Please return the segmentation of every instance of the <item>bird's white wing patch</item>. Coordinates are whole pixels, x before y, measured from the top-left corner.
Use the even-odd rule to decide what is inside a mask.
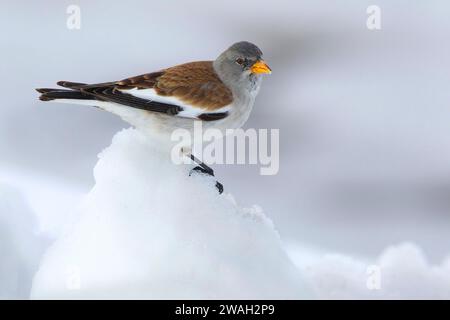
[[[200,115],[206,113],[221,113],[229,111],[232,105],[225,106],[219,109],[215,109],[214,112],[209,112],[205,109],[187,104],[174,97],[161,96],[153,89],[138,89],[134,88],[132,89],[120,89],[121,92],[129,94],[143,99],[147,99],[152,101],[170,104],[176,105],[182,107],[183,111],[179,112],[176,116],[191,118],[196,118]]]

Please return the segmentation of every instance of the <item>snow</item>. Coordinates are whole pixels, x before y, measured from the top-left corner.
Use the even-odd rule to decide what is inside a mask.
[[[245,208],[238,206],[230,194],[219,195],[215,187],[215,179],[202,175],[188,176],[191,166],[175,166],[170,160],[170,153],[154,140],[135,129],[127,129],[116,134],[110,147],[103,151],[94,170],[95,185],[83,202],[77,219],[69,223],[63,234],[47,251],[33,282],[31,297],[35,299],[57,298],[110,299],[120,298],[157,299],[210,299],[313,298],[299,271],[289,258],[271,221],[259,207]]]
[[[0,298],[67,299],[262,299],[450,299],[450,256],[439,263],[431,263],[419,245],[407,243],[386,247],[377,258],[360,257],[352,253],[346,254],[330,253],[323,248],[297,244],[289,245],[283,244],[273,223],[258,206],[243,208],[238,205],[225,186],[225,194],[219,195],[215,187],[215,179],[199,174],[189,177],[190,166],[171,164],[169,150],[136,129],[127,129],[116,134],[111,145],[101,153],[94,171],[95,185],[73,214],[68,207],[65,213],[66,221],[56,241],[43,253],[48,241],[36,232],[40,225],[22,195],[8,185],[0,186]],[[44,216],[46,221],[51,223],[49,216]]]
[[[74,211],[70,209],[75,207],[79,204],[82,197],[86,192],[81,188],[53,179],[49,176],[39,175],[30,170],[18,170],[17,168],[9,166],[0,166],[0,180],[11,189],[16,190],[29,206],[37,223],[37,232],[43,234],[50,239],[55,239],[60,233],[66,222]]]
[[[47,239],[41,235],[37,234],[37,222],[27,203],[20,193],[10,186],[2,182],[0,185],[0,299],[21,299],[28,298],[32,278],[38,267],[40,257],[47,245]]]
[[[347,255],[339,254],[325,254],[313,253],[305,256],[305,248],[291,249],[291,256],[306,276],[318,299],[450,299],[450,256],[441,263],[436,265],[430,264],[420,247],[412,243],[401,243],[403,244],[388,247],[372,262]]]

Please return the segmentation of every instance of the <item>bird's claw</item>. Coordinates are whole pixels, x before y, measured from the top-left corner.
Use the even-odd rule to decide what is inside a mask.
[[[219,194],[222,194],[224,190],[224,188],[222,184],[220,182],[216,181],[216,185],[215,185],[218,190]]]
[[[199,172],[210,176],[214,176],[214,174],[213,170],[209,168],[209,169],[200,166],[196,166],[190,171],[189,176],[190,176],[195,172]],[[224,189],[223,185],[220,182],[216,181],[216,185],[215,185],[220,195],[221,194],[222,194]]]
[[[189,176],[195,171],[196,172],[200,172],[204,174],[211,175],[209,176],[214,176],[214,174],[213,170],[209,168],[205,168],[201,166],[196,166],[190,171]]]

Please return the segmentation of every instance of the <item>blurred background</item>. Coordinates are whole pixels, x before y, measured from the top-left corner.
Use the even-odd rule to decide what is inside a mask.
[[[450,237],[450,41],[450,5],[447,1],[389,0],[287,1],[227,1],[222,3],[207,1],[42,1],[2,1],[0,13],[0,65],[2,96],[0,109],[0,202],[12,201],[6,195],[13,193],[26,204],[24,220],[34,211],[37,215],[38,231],[50,238],[57,235],[71,210],[94,183],[92,172],[99,152],[110,144],[113,134],[129,126],[114,115],[93,108],[60,104],[42,104],[37,99],[36,87],[52,87],[59,80],[101,82],[120,79],[188,61],[212,60],[232,43],[242,40],[252,41],[261,48],[273,74],[266,78],[246,128],[275,128],[280,130],[280,170],[277,176],[260,176],[258,165],[215,165],[216,175],[241,205],[259,204],[273,221],[285,243],[307,245],[330,251],[370,257],[376,255],[387,245],[403,241],[413,241],[422,247],[431,261],[440,262],[449,251]],[[0,206],[0,223],[7,224],[9,234],[30,229],[19,219],[10,221],[11,208],[23,208],[20,204]],[[366,25],[367,9],[371,4],[381,7],[381,30],[369,30]],[[67,7],[74,4],[81,8],[81,29],[67,29]],[[19,244],[12,242],[9,246],[11,253]]]

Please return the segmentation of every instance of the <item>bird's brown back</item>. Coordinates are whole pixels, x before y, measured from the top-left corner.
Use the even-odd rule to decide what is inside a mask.
[[[231,90],[220,80],[213,67],[212,61],[201,61],[187,63],[172,67],[159,71],[125,79],[116,83],[117,89],[154,89],[160,96],[169,96],[177,98],[183,102],[188,104],[212,111],[231,104],[233,100],[233,96]]]

